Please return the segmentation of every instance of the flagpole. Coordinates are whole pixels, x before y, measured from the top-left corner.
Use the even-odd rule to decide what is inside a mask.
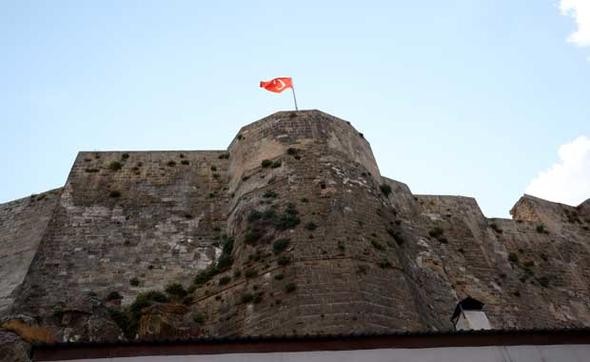
[[[293,96],[295,106],[296,110],[297,112],[298,110],[297,101],[295,93],[294,86],[291,86],[291,88]]]

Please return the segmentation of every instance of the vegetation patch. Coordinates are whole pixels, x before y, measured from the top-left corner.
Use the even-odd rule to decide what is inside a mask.
[[[256,270],[257,269],[247,269],[244,274],[246,278],[253,278],[257,276],[258,274]]]
[[[358,265],[357,268],[356,273],[359,275],[364,275],[366,274],[368,269],[366,265]]]
[[[171,160],[167,162],[167,164],[169,167],[173,167],[176,166],[176,162],[172,160]]]
[[[206,318],[204,314],[198,312],[194,312],[192,315],[192,318],[195,323],[200,325],[203,324]]]
[[[264,293],[261,291],[260,291],[255,294],[253,301],[254,304],[260,304],[258,303],[262,302]]]
[[[272,247],[275,254],[278,254],[285,250],[290,244],[290,239],[279,239],[274,242]]]
[[[284,287],[286,293],[290,293],[294,292],[297,288],[296,284],[294,283],[289,283],[285,285],[285,289]]]
[[[390,186],[386,184],[381,184],[380,187],[381,192],[386,196],[386,197],[390,195],[392,191],[391,186]]]
[[[121,169],[122,167],[122,163],[118,161],[113,161],[109,163],[108,168],[112,171],[117,171]]]
[[[393,228],[387,228],[386,230],[389,235],[391,236],[398,246],[400,246],[404,244],[405,243],[405,239],[401,233],[392,229]]]
[[[444,232],[442,228],[438,227],[435,227],[429,231],[429,236],[434,237],[432,238],[437,238],[443,235]]]
[[[503,232],[496,223],[492,223],[491,225],[490,223],[490,228],[496,232],[496,233],[501,234]]]
[[[142,310],[156,303],[165,303],[169,302],[169,298],[164,293],[157,291],[150,291],[145,293],[140,293],[132,304],[126,308],[121,310],[113,309],[109,309],[109,313],[111,318],[119,327],[127,338],[131,340],[134,339],[137,333]]]
[[[217,158],[222,159],[229,159],[230,155],[229,153],[224,153],[218,156],[220,157]]]
[[[244,242],[248,244],[254,244],[264,237],[269,227],[272,227],[277,230],[282,231],[294,228],[296,226],[300,223],[300,219],[298,216],[298,212],[295,208],[294,204],[289,203],[282,213],[279,213],[273,208],[262,211],[254,210],[248,215],[247,220],[250,225],[248,227],[244,236]]]
[[[219,278],[219,285],[222,286],[227,284],[231,281],[231,277],[227,276],[226,276]]]
[[[518,264],[519,260],[518,255],[516,253],[512,252],[508,254],[508,260],[513,263]]]
[[[259,228],[249,228],[246,232],[244,236],[244,241],[246,244],[253,245],[265,235],[264,231]]]
[[[371,240],[371,243],[374,248],[381,251],[385,250],[385,248],[382,244],[375,240]]]
[[[283,255],[277,259],[277,264],[281,266],[285,266],[291,263],[291,258],[287,256]]]
[[[392,265],[390,261],[386,259],[384,259],[379,262],[378,261],[378,266],[383,269],[393,268],[392,267]]]
[[[538,278],[537,280],[542,287],[547,288],[549,287],[550,281],[549,283],[549,278],[545,276]]]
[[[234,239],[223,234],[222,238],[223,242],[222,247],[222,253],[219,258],[217,262],[216,268],[218,272],[224,271],[229,269],[233,264],[233,259],[232,255],[234,244]]]
[[[165,288],[165,292],[172,297],[179,299],[185,297],[188,293],[180,283],[173,283],[171,284],[170,284]]]
[[[114,198],[119,198],[121,196],[121,192],[116,190],[114,190],[109,193],[109,197]]]
[[[193,281],[193,284],[198,287],[203,285],[206,283],[217,274],[217,272],[216,268],[211,266],[206,269],[199,272],[196,276]]]
[[[279,160],[274,161],[271,165],[271,168],[279,168],[282,164],[283,163]]]
[[[252,293],[243,293],[240,299],[242,304],[248,304],[253,302],[255,297]]]
[[[123,299],[123,298],[119,292],[116,291],[112,291],[114,292],[111,292],[107,295],[106,300],[107,301],[119,300]]]
[[[429,236],[434,238],[438,240],[440,242],[446,244],[448,243],[448,241],[444,235],[444,230],[440,227],[436,226],[438,227],[435,227],[429,231]]]
[[[307,230],[312,231],[316,229],[317,229],[317,225],[313,222],[310,222],[306,224],[305,227]]]
[[[268,168],[272,166],[273,162],[271,160],[265,159],[261,161],[261,167],[264,168]]]
[[[140,282],[141,281],[137,278],[135,277],[131,279],[130,278],[129,284],[132,286],[139,286]]]
[[[546,229],[544,225],[545,224],[540,224],[536,226],[536,231],[539,233],[547,234],[549,233]]]
[[[263,194],[263,198],[271,198],[273,199],[277,197],[279,195],[276,192],[272,191],[267,191]]]
[[[523,264],[524,267],[529,268],[533,267],[535,265],[534,261],[530,260],[526,261]]]
[[[233,264],[233,259],[232,255],[234,244],[234,239],[226,235],[222,235],[222,252],[220,256],[215,264],[210,266],[206,269],[198,273],[196,277],[194,278],[193,283],[196,287],[202,286],[210,280],[216,275],[222,272],[229,270]]]
[[[565,211],[566,216],[569,223],[582,223],[580,219],[579,218],[577,211],[567,209],[563,210]]]

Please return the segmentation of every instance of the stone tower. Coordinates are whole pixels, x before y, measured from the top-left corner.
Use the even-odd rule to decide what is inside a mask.
[[[209,315],[219,315],[214,334],[237,333],[241,334],[338,333],[345,328],[351,331],[366,332],[406,328],[419,329],[422,325],[403,275],[394,242],[388,231],[392,210],[387,207],[387,199],[379,189],[381,178],[368,142],[347,122],[317,111],[297,112],[280,112],[242,128],[228,149],[231,156],[229,189],[232,199],[229,208],[227,230],[234,238],[234,268],[240,268],[243,272],[256,273],[255,277],[231,281],[224,290],[200,300],[210,308]],[[226,318],[236,312],[234,296],[240,296],[248,293],[261,296],[262,300],[252,306],[242,308],[238,325],[235,318]],[[272,218],[289,217],[290,211],[298,223],[292,227],[278,225]],[[227,303],[228,315],[216,313],[220,296]],[[283,252],[272,251],[278,240],[289,244]],[[264,213],[276,213],[265,221]],[[285,290],[290,284],[295,289],[289,293]],[[391,249],[386,254],[380,250]]]

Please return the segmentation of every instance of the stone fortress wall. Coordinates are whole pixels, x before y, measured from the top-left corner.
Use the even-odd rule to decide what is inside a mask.
[[[450,317],[457,301],[468,295],[483,301],[493,328],[553,328],[590,326],[590,202],[574,207],[525,196],[512,208],[513,219],[486,219],[473,198],[454,196],[413,195],[407,185],[381,176],[367,140],[347,122],[318,111],[278,112],[241,129],[226,151],[122,152],[80,152],[64,187],[32,205],[28,199],[0,205],[0,272],[1,278],[0,310],[5,319],[20,315],[35,317],[51,327],[59,340],[123,338],[103,308],[109,293],[121,293],[123,306],[131,303],[139,293],[163,288],[176,281],[191,291],[181,304],[156,305],[143,313],[138,334],[143,338],[179,338],[201,335],[221,336],[451,330]],[[194,276],[219,264],[227,241],[231,240],[231,262],[195,285]]]
[[[41,239],[58,200],[61,189],[51,191],[6,203],[0,205],[0,316],[12,305],[14,290],[22,283],[37,250]]]

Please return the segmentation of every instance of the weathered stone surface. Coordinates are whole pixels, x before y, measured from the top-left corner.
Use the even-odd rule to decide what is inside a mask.
[[[590,326],[590,201],[576,207],[553,203],[526,195],[512,209],[514,220],[485,218],[474,199],[460,196],[414,195],[404,183],[381,177],[368,142],[349,123],[318,111],[279,112],[241,129],[226,151],[124,152],[83,152],[78,155],[64,188],[56,195],[54,205],[30,211],[30,218],[41,220],[37,230],[34,222],[16,223],[7,205],[23,205],[22,200],[0,206],[3,228],[15,236],[1,239],[0,253],[16,260],[16,245],[26,245],[30,253],[27,265],[0,266],[0,271],[10,276],[10,315],[25,314],[52,331],[58,341],[107,340],[126,338],[160,339],[217,336],[452,330],[450,317],[457,301],[469,295],[482,301],[493,328],[556,328]],[[181,283],[168,294],[141,294],[151,290],[163,291],[169,283]]]
[[[0,318],[10,307],[14,299],[13,291],[22,283],[39,245],[43,233],[56,205],[61,189],[47,192],[0,205]]]
[[[0,329],[0,362],[27,362],[31,361],[30,356],[30,345],[25,342],[16,334],[10,331]]]

